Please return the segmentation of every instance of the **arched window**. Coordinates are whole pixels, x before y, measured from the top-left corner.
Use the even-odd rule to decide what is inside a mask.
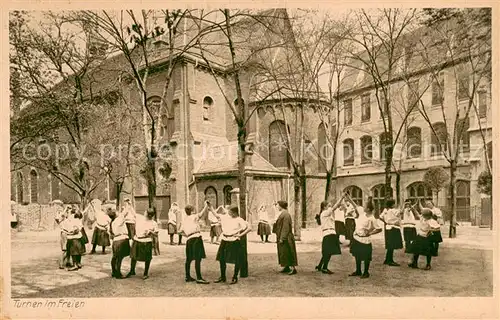
[[[380,159],[385,160],[386,158],[387,153],[392,146],[392,144],[390,140],[390,134],[387,132],[383,132],[385,133],[380,134],[379,138],[380,140],[379,144],[380,146]]]
[[[217,208],[218,206],[218,201],[217,192],[215,188],[211,186],[210,186],[206,188],[205,193],[205,200],[209,201],[212,205],[213,207]]]
[[[212,98],[208,96],[206,96],[203,100],[203,120],[208,121],[212,119],[213,117],[213,105],[214,103]]]
[[[352,166],[354,163],[354,140],[352,139],[345,139],[343,142],[343,165],[346,166]]]
[[[30,202],[33,203],[37,203],[38,201],[38,175],[36,171],[35,170],[31,170],[30,175]]]
[[[457,221],[470,221],[470,182],[463,180],[456,180],[456,199]]]
[[[384,203],[385,199],[385,184],[379,184],[372,188],[372,197],[375,210],[374,214],[378,217],[383,208]]]
[[[323,173],[327,171],[327,168],[328,160],[331,156],[328,151],[328,147],[325,126],[323,122],[319,124],[318,131],[318,172]]]
[[[224,198],[224,205],[231,205],[231,192],[233,188],[232,186],[228,185],[227,185],[223,188]]]
[[[438,122],[440,123],[435,123],[432,125],[433,131],[432,129],[431,140],[431,155],[438,155],[443,153],[441,152],[446,152],[447,150],[447,142],[448,134],[446,129],[446,125],[442,122]]]
[[[421,155],[422,144],[421,135],[421,129],[418,127],[412,127],[407,130],[407,157],[410,158],[419,158]]]
[[[60,187],[59,183],[60,183],[59,179],[58,179],[52,175],[51,176],[50,182],[51,186],[51,200],[61,199],[60,198]]]
[[[19,203],[23,203],[24,199],[24,178],[22,173],[18,171],[17,176],[17,181],[16,185],[17,191],[16,189],[17,197],[17,202]]]
[[[370,136],[364,136],[360,138],[361,144],[361,164],[370,163],[372,162],[372,137]]]
[[[287,145],[287,133],[285,130],[286,126],[284,122],[280,120],[276,120],[270,124],[269,129],[269,162],[274,166],[278,168],[288,168],[289,164],[289,157]]]
[[[344,189],[344,192],[347,192],[355,203],[359,206],[362,206],[363,204],[363,198],[362,191],[359,187],[352,185],[354,186],[350,186]]]
[[[418,199],[421,199],[422,201],[433,200],[432,190],[425,184],[422,182],[415,182],[413,183],[407,187],[407,200],[410,200],[413,204],[417,202]]]

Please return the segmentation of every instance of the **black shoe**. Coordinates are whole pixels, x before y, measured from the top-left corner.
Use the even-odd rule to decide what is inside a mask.
[[[288,267],[285,267],[284,269],[279,272],[283,273],[288,273],[292,270]]]
[[[361,276],[361,278],[365,279],[363,278],[369,278],[370,276],[370,275],[367,271],[365,274],[364,272]]]
[[[237,278],[233,278],[230,284],[232,285],[237,283],[238,281],[238,279]]]
[[[315,268],[316,271],[321,271],[322,270],[322,266],[321,265],[317,265]]]
[[[150,277],[147,275],[145,275],[141,278],[144,280],[148,279]]]
[[[383,264],[385,265],[389,265],[389,262],[388,261],[384,261]]]
[[[115,273],[114,278],[119,279],[124,279],[123,275],[121,274],[116,274]]]
[[[132,272],[129,272],[126,276],[126,278],[128,278],[136,275],[136,273],[131,271]]]
[[[425,270],[431,270],[431,265],[427,265],[424,269]]]
[[[198,279],[197,278],[196,283],[201,284],[209,284],[209,282],[201,278],[202,279]]]
[[[295,269],[291,270],[289,273],[288,271],[288,275],[293,275],[297,274],[297,270]]]
[[[69,271],[74,271],[78,270],[78,268],[76,265],[72,267],[67,269]]]
[[[191,277],[186,277],[185,280],[185,282],[194,282],[197,280]]]
[[[395,262],[391,262],[386,265],[393,266],[399,266],[401,265]]]
[[[351,277],[358,276],[359,276],[363,275],[359,272],[354,272],[348,275]]]
[[[226,279],[224,278],[220,278],[217,280],[213,282],[216,283],[225,283],[226,281]]]
[[[333,272],[327,269],[324,269],[320,271],[323,273],[326,274],[333,274]]]

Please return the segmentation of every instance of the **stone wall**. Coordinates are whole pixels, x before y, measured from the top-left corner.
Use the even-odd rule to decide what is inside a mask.
[[[25,205],[19,204],[11,205],[11,210],[17,215],[18,221],[17,231],[35,231],[54,230],[57,226],[55,220],[56,212],[56,208],[52,206],[44,204],[29,204]]]

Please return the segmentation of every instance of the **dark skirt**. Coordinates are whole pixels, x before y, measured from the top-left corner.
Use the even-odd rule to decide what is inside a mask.
[[[405,242],[410,242],[414,240],[417,234],[416,233],[416,228],[414,227],[404,227],[403,230],[403,237]]]
[[[11,221],[11,228],[16,228],[18,224],[18,221]]]
[[[356,226],[355,219],[350,218],[346,218],[348,219],[345,219],[345,238],[349,240],[353,240],[353,236]]]
[[[129,239],[133,239],[135,236],[135,223],[126,223],[126,225],[128,232]]]
[[[113,242],[112,246],[113,256],[118,257],[125,257],[130,255],[131,251],[129,239],[124,239],[120,240],[114,241]]]
[[[429,237],[430,241],[435,243],[439,243],[443,242],[443,240],[442,236],[441,231],[434,231],[430,233]]]
[[[130,252],[131,250],[130,255],[131,259],[133,259],[137,261],[151,261],[152,259],[153,247],[153,243],[151,242],[143,242],[135,241],[134,239]]]
[[[81,228],[82,237],[81,238],[82,242],[84,245],[90,242],[89,241],[89,240],[85,230],[85,228]]]
[[[201,237],[197,237],[187,240],[186,245],[186,261],[200,260],[206,258],[206,255],[204,246],[203,241]]]
[[[242,249],[240,240],[232,241],[228,241],[222,240],[220,245],[216,256],[216,260],[219,261],[234,264],[241,262]]]
[[[385,248],[389,250],[393,250],[402,249],[403,247],[402,237],[401,234],[401,230],[397,228],[393,228],[389,230],[385,230]]]
[[[363,261],[371,261],[372,259],[372,244],[365,244],[360,242],[353,238],[350,245],[350,252],[355,258],[360,260]]]
[[[110,239],[109,234],[106,230],[102,230],[96,227],[94,229],[92,240],[92,244],[105,247],[108,246],[110,246]]]
[[[211,226],[210,231],[210,236],[211,238],[215,237],[219,237],[222,233],[222,229],[220,225],[219,224]]]
[[[410,248],[409,252],[418,255],[428,256],[432,255],[432,244],[429,239],[429,237],[423,237],[419,235],[418,234],[412,242]]]
[[[271,228],[269,224],[267,223],[261,222],[260,221],[258,225],[257,234],[260,235],[267,236],[271,234]]]
[[[173,223],[168,223],[168,233],[169,235],[173,235],[177,233],[177,229],[176,225],[172,224]]]
[[[341,254],[341,250],[340,246],[339,237],[337,234],[331,234],[323,237],[322,244],[322,256],[324,257],[334,255],[339,255]]]
[[[67,242],[67,251],[69,255],[74,256],[80,256],[84,254],[86,250],[85,247],[82,242],[81,238],[77,238],[79,239],[68,239]]]
[[[335,221],[335,232],[339,235],[345,235],[345,223],[341,221]]]
[[[298,264],[297,253],[296,249],[295,240],[293,239],[289,239],[281,244],[278,240],[278,242],[277,246],[278,256],[278,260],[279,264],[283,267],[292,266],[297,266]]]

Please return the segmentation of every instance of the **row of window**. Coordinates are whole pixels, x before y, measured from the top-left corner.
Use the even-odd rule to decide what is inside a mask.
[[[432,190],[425,184],[422,182],[418,181],[411,184],[407,187],[407,198],[404,200],[409,200],[415,203],[418,199],[427,200],[433,200]],[[457,202],[457,208],[468,208],[470,205],[470,182],[463,180],[457,180],[456,186]],[[372,188],[371,193],[372,198],[375,208],[376,213],[380,213],[383,204],[385,199],[385,184],[379,184]],[[349,193],[354,202],[359,206],[363,206],[363,192],[361,188],[353,185],[344,189],[344,192]]]
[[[408,100],[407,110],[417,110],[421,94],[419,91],[419,79],[409,82],[407,89],[407,102]],[[440,106],[444,101],[443,88],[444,90],[444,78],[443,74],[439,74],[432,82],[432,100],[431,102],[433,106]],[[361,122],[369,122],[371,119],[371,93],[360,95],[361,107]],[[469,99],[469,74],[461,75],[457,83],[457,95],[459,100]],[[487,93],[484,89],[477,92],[478,102],[478,114],[479,118],[486,118],[487,110]],[[353,98],[348,98],[343,101],[344,109],[344,125],[349,126],[353,124]],[[378,101],[378,105],[383,106],[384,112],[380,114],[380,118],[388,113],[385,96],[381,91],[375,96],[375,100]]]
[[[219,206],[218,195],[216,188],[212,186],[210,186],[205,189],[204,195],[205,193],[205,200],[210,201],[211,204],[216,208]],[[223,189],[223,206],[230,205],[232,201],[231,196],[231,192],[233,189],[233,187],[229,185],[225,185]]]
[[[39,192],[38,180],[39,176],[36,170],[31,170],[29,176],[29,200],[25,198],[24,191],[24,187],[25,183],[23,174],[21,172],[17,172],[16,177],[15,189],[15,193],[11,195],[11,200],[21,203],[28,202],[33,203],[37,203],[39,200]],[[60,195],[60,183],[58,179],[51,178],[49,183],[50,183],[49,189],[50,187],[51,200],[59,199]]]

